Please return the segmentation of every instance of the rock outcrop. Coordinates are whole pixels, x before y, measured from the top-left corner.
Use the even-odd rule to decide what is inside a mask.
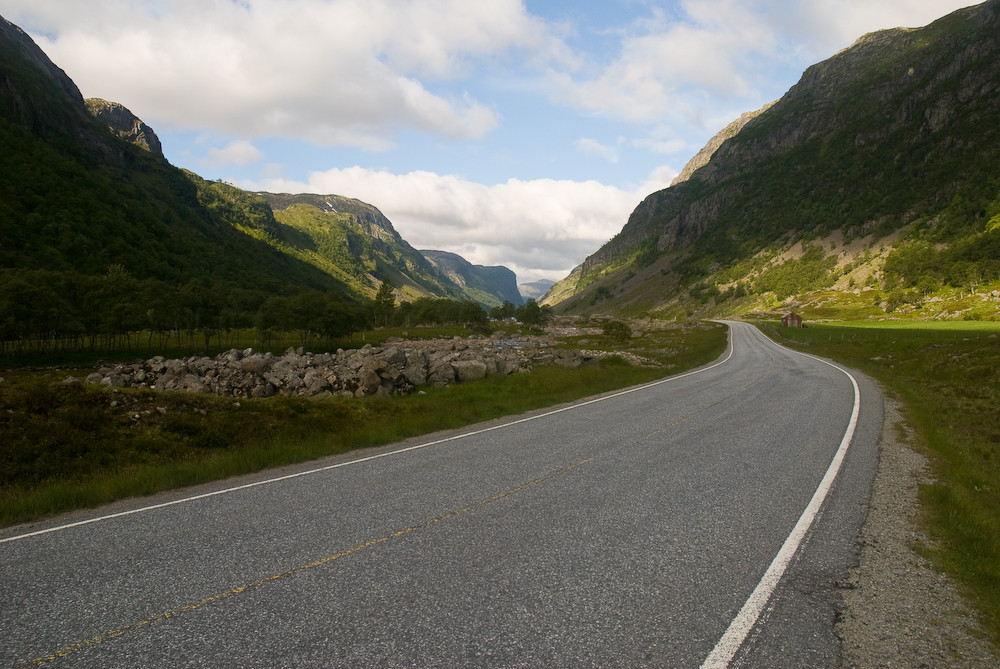
[[[163,158],[162,146],[153,129],[146,124],[120,103],[111,102],[98,98],[89,98],[84,101],[88,109],[92,115],[100,121],[106,124],[111,131],[126,141],[148,151],[159,157]]]
[[[222,396],[261,398],[277,395],[314,397],[345,396],[386,396],[405,395],[424,385],[440,386],[471,381],[489,376],[531,371],[534,365],[549,364],[576,367],[596,362],[600,353],[554,348],[552,338],[538,337],[512,339],[500,334],[495,336],[428,340],[390,340],[384,345],[316,354],[290,349],[282,355],[234,349],[213,357],[194,357],[170,360],[157,356],[142,362],[104,367],[86,377],[86,383],[167,391],[211,393]]]

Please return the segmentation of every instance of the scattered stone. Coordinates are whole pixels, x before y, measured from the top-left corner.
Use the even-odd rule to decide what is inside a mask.
[[[230,397],[265,398],[277,395],[322,398],[336,395],[357,397],[405,395],[424,385],[442,386],[472,381],[490,376],[530,372],[534,365],[553,364],[575,367],[595,363],[606,352],[549,349],[556,342],[551,336],[514,338],[500,332],[492,337],[477,336],[429,340],[405,340],[393,338],[380,347],[367,344],[362,348],[319,354],[308,353],[301,348],[290,348],[280,356],[248,349],[227,351],[212,358],[204,357],[170,360],[157,356],[143,362],[101,367],[86,378],[85,383],[121,387],[148,388],[164,391],[207,393]]]

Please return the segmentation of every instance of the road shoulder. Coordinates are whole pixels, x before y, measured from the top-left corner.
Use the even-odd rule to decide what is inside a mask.
[[[918,485],[929,481],[926,458],[909,446],[909,435],[902,418],[898,401],[886,396],[884,428],[880,446],[879,469],[875,480],[868,516],[859,536],[860,563],[851,569],[843,586],[843,609],[836,629],[842,643],[842,667],[995,667],[998,660],[980,627],[975,613],[962,597],[951,578],[933,568],[929,561],[910,547],[932,542],[918,525]]]

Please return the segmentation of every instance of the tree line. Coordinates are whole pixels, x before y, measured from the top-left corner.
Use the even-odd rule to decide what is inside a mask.
[[[336,293],[294,286],[277,293],[206,278],[194,278],[180,285],[157,279],[138,279],[121,265],[111,265],[103,275],[87,275],[70,272],[0,269],[0,354],[42,353],[52,351],[142,351],[150,353],[179,347],[206,351],[212,346],[224,347],[239,340],[240,331],[254,330],[254,345],[267,349],[280,334],[297,333],[301,346],[352,339],[353,335],[375,327],[462,324],[477,327],[485,326],[491,318],[517,317],[526,324],[538,326],[549,313],[532,301],[516,308],[509,302],[488,312],[477,302],[424,298],[396,303],[391,282],[385,280],[374,300],[348,301]]]

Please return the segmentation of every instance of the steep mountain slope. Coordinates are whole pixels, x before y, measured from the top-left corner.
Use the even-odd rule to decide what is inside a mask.
[[[29,277],[60,294],[62,285],[81,283],[80,277],[106,277],[110,274],[144,282],[166,282],[160,289],[195,282],[224,301],[240,303],[249,314],[270,295],[318,290],[354,301],[373,297],[384,279],[392,281],[398,300],[423,297],[468,299],[469,293],[410,246],[374,206],[339,196],[255,194],[172,167],[164,158],[156,133],[122,105],[96,98],[85,101],[73,82],[17,27],[0,18],[0,286],[23,278],[23,272],[48,273]],[[488,306],[503,299],[486,292],[476,298]],[[232,299],[221,297],[235,290],[249,291]]]
[[[471,300],[489,307],[500,306],[506,301],[516,306],[522,305],[523,300],[517,286],[515,273],[506,267],[474,265],[457,254],[434,250],[421,250],[420,252],[434,266],[461,287],[466,297]]]
[[[91,98],[84,101],[91,115],[104,124],[113,132],[126,141],[149,151],[156,156],[163,158],[162,146],[158,137],[152,129],[119,103],[109,102],[99,98]]]
[[[706,163],[687,171],[691,176],[641,202],[620,232],[550,294],[571,295],[559,307],[566,310],[603,309],[670,315],[697,312],[727,313],[804,301],[810,292],[833,287],[855,294],[874,289],[867,306],[896,307],[890,293],[901,290],[912,308],[949,288],[966,292],[1000,278],[1000,185],[1000,0],[992,0],[976,7],[960,10],[924,28],[887,30],[864,36],[850,48],[809,69],[784,97],[747,121],[712,151]]]
[[[153,278],[176,284],[196,279],[275,291],[294,286],[343,291],[343,286],[331,277],[244,234],[199,204],[197,187],[183,173],[154,152],[136,146],[110,132],[106,123],[91,115],[78,89],[19,28],[0,18],[0,267],[101,276],[115,265],[137,279]],[[132,115],[121,107],[117,119]]]

